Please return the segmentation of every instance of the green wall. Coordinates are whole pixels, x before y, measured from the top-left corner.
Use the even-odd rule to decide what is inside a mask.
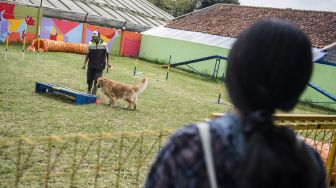
[[[172,56],[172,63],[175,63],[188,60],[214,55],[221,55],[227,57],[229,50],[223,48],[200,44],[190,42],[171,39],[151,36],[143,35],[140,50],[139,57],[152,61],[162,63],[168,63],[170,53]],[[311,81],[323,89],[336,96],[336,67],[318,64],[315,63],[313,75]],[[331,100],[309,87],[308,86],[301,99],[305,101],[322,102],[334,102]],[[192,64],[191,66],[202,72],[205,72],[212,76],[215,60],[211,60],[209,61]],[[220,70],[219,75],[221,75],[226,66],[226,62],[222,61]],[[336,110],[336,103],[332,104],[324,104],[322,105]],[[188,67],[184,66],[184,68],[189,69]]]
[[[318,64],[314,63],[314,68],[313,75],[311,81],[311,82],[317,85],[321,88],[332,94],[336,96],[336,67],[334,67],[326,65]],[[333,102],[332,100],[322,95],[318,92],[312,88],[308,87],[305,92],[302,98],[304,100],[316,102]],[[332,109],[336,109],[336,105],[335,103],[333,104],[329,104],[331,105],[324,104],[324,106],[328,106],[334,108]]]
[[[171,53],[172,57],[171,63],[176,63],[189,60],[210,56],[216,55],[227,56],[228,50],[223,48],[200,44],[184,41],[170,39],[145,35],[142,35],[142,38],[140,50],[139,57],[155,62],[167,64],[169,61],[169,56]],[[215,63],[215,59],[210,60],[193,64],[189,65],[202,73],[206,73],[212,75],[214,68]],[[221,64],[218,75],[221,76],[226,66],[226,62],[221,59]],[[190,70],[190,68],[186,66],[181,67]]]

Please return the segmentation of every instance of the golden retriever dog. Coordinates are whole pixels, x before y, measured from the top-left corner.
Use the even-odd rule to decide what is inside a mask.
[[[131,109],[136,110],[137,100],[138,94],[142,92],[146,89],[148,83],[148,79],[146,78],[142,79],[140,83],[137,85],[130,85],[113,81],[106,78],[100,77],[97,81],[97,87],[101,89],[104,94],[110,99],[110,103],[109,105],[110,107],[114,107],[117,99],[121,98],[128,102],[128,108]]]

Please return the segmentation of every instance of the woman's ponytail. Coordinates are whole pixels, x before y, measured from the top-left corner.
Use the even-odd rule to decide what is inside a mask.
[[[318,177],[318,176],[310,170],[317,168],[312,163],[312,155],[310,155],[308,149],[303,143],[299,144],[302,141],[298,141],[294,132],[287,128],[273,125],[272,116],[270,113],[259,111],[250,114],[243,119],[243,130],[246,140],[246,146],[244,156],[240,166],[235,173],[235,177],[239,188],[246,188],[250,187],[255,188],[288,188],[293,187],[308,188],[313,186],[306,184],[307,181]]]

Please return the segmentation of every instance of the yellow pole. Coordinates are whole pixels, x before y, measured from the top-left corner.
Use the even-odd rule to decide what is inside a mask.
[[[326,166],[327,172],[327,181],[328,183],[332,181],[332,176],[334,169],[334,164],[336,156],[336,137],[334,134],[332,139],[333,139],[330,150],[328,157]]]
[[[222,98],[221,100],[223,90],[224,88],[222,87],[224,87],[222,84],[217,87],[217,92],[219,93],[217,101],[218,104],[221,104],[222,102]]]
[[[5,54],[5,58],[4,56],[5,60],[6,62],[7,60],[8,46],[9,44],[9,36],[10,34],[8,30],[7,35],[6,41]],[[9,27],[9,26],[8,25],[8,27]]]
[[[168,64],[167,69],[166,80],[168,80],[168,78],[170,70],[170,64]]]
[[[23,34],[24,39],[23,37],[23,42],[22,55],[22,62],[24,60],[24,56],[26,43],[26,31],[27,27],[24,31],[24,36]]]
[[[136,59],[134,65],[134,70],[133,74],[135,77],[137,69],[138,59]]]
[[[40,49],[40,25],[38,28],[38,46],[37,50],[38,56],[38,60],[39,62],[39,57],[40,53],[39,55]]]

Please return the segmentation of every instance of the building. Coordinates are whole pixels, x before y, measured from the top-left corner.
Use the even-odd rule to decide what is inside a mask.
[[[169,22],[164,26],[156,27],[142,33],[142,39],[140,51],[140,57],[145,59],[167,63],[171,54],[172,59],[170,63],[175,63],[215,55],[227,56],[231,47],[239,33],[249,26],[257,21],[270,18],[285,19],[294,23],[304,31],[309,37],[312,43],[314,52],[315,59],[317,59],[325,54],[322,50],[331,49],[335,49],[336,41],[336,12],[315,11],[288,9],[269,8],[233,5],[225,4],[218,4],[190,13],[177,18]],[[316,64],[312,81],[325,90],[336,95],[336,80],[334,75],[336,74],[336,66],[329,65]],[[317,92],[309,88],[303,98],[308,101],[325,102],[334,102]],[[196,69],[200,72],[205,72],[209,74],[213,73],[214,60],[192,64],[192,68]],[[221,63],[220,74],[224,72],[225,68],[225,63]],[[336,57],[329,53],[329,57]]]

